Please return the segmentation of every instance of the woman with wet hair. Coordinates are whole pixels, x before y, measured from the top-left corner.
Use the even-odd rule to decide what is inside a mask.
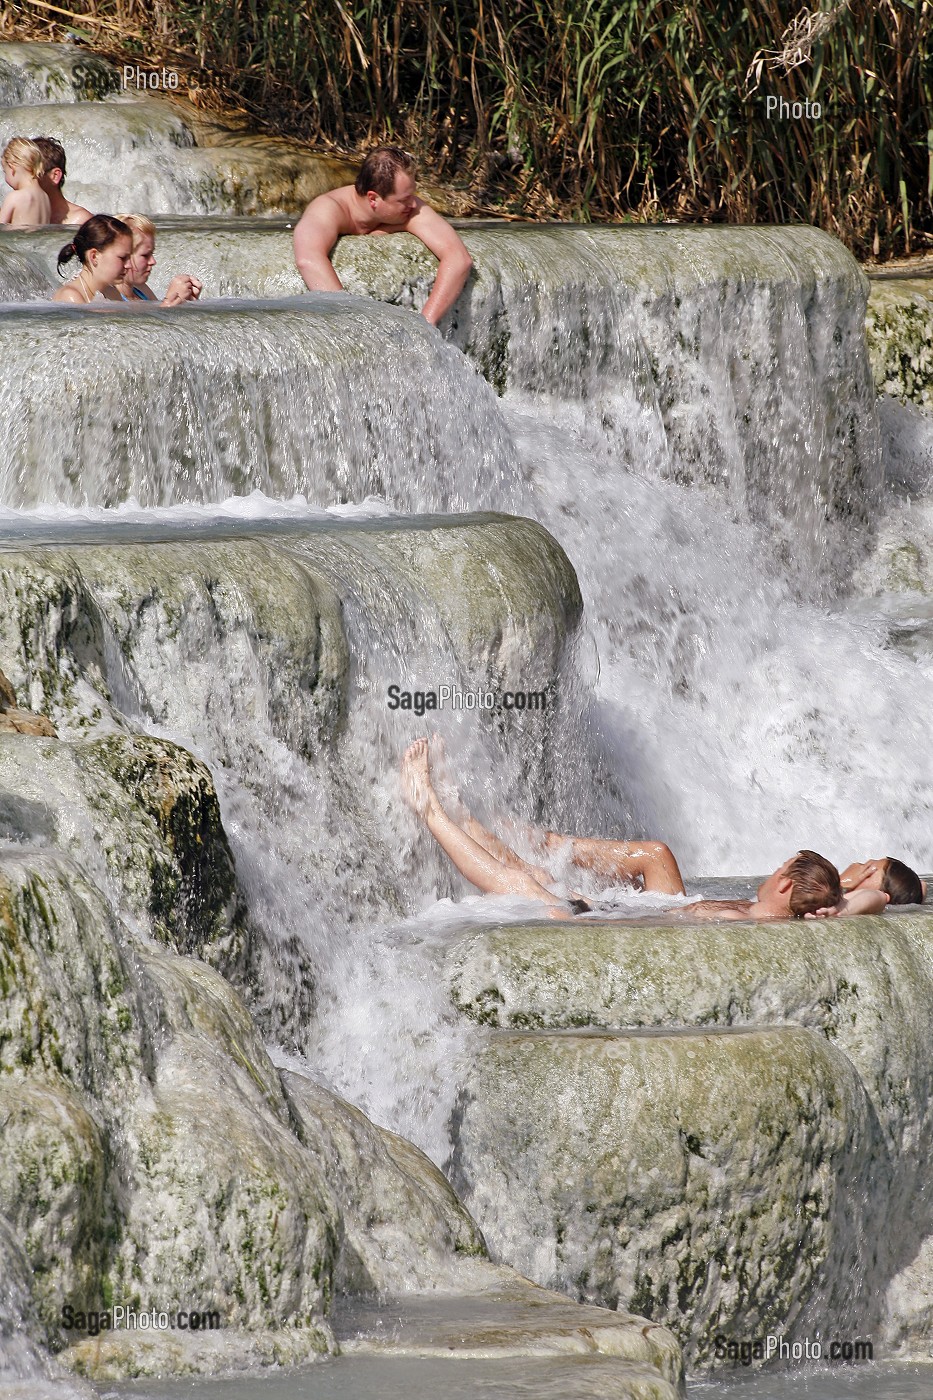
[[[111,215],[96,214],[81,225],[70,242],[59,251],[57,263],[58,275],[63,276],[63,267],[75,257],[82,264],[77,274],[54,294],[52,300],[66,304],[83,305],[111,302],[122,304],[123,299],[114,284],[124,275],[132,253],[132,232],[126,224]]]
[[[115,284],[126,302],[157,302],[158,298],[148,284],[148,278],[156,265],[155,250],[156,229],[154,223],[144,215],[136,214],[120,215],[122,222],[131,229],[133,243],[132,254],[125,276]],[[165,306],[176,305],[196,299],[201,295],[202,283],[190,274],[177,274],[170,281],[161,304]]]
[[[844,894],[849,895],[861,890],[874,890],[886,894],[891,905],[918,905],[924,902],[926,891],[925,884],[910,867],[893,857],[884,857],[851,864],[840,874]]]

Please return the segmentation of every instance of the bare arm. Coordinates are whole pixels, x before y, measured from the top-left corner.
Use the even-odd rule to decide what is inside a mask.
[[[859,889],[851,894],[845,895],[841,902],[842,907],[840,911],[842,915],[877,914],[882,913],[890,901],[888,894],[882,891],[869,889]]]
[[[878,862],[869,860],[865,862],[855,862],[849,865],[840,875],[841,884],[844,892],[848,892],[856,889],[867,879],[876,873],[878,866]]]
[[[0,224],[7,224],[12,223],[13,216],[17,206],[16,195],[14,191],[6,196],[0,208]]]
[[[423,202],[406,226],[407,231],[415,235],[440,260],[432,290],[421,313],[430,324],[436,325],[456,301],[466,283],[473,265],[472,258],[459,235],[444,218]]]
[[[842,917],[860,915],[872,915],[882,913],[889,903],[889,897],[885,892],[868,889],[859,889],[854,892],[843,896],[838,905],[831,908],[825,907],[812,914],[806,914],[804,918]]]
[[[331,262],[330,255],[342,230],[341,210],[336,201],[325,194],[310,203],[295,228],[293,238],[296,265],[308,289],[314,291],[338,291],[344,290]]]
[[[685,907],[677,912],[690,919],[706,921],[731,921],[748,919],[750,907],[748,901],[713,901],[701,901]]]

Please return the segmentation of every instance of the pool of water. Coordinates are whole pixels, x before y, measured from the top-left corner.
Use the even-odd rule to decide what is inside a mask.
[[[689,1381],[688,1390],[689,1400],[716,1400],[787,1400],[791,1397],[803,1396],[813,1400],[929,1400],[933,1395],[933,1364],[894,1367],[868,1363],[858,1366],[824,1367],[738,1375],[729,1378]]]
[[[609,1357],[519,1357],[484,1360],[401,1357],[347,1356],[296,1371],[220,1379],[193,1379],[164,1382],[143,1381],[99,1388],[103,1400],[252,1400],[437,1400],[510,1400],[533,1396],[537,1400],[587,1400],[618,1395],[619,1364]],[[688,1400],[787,1400],[801,1395],[813,1400],[930,1400],[933,1395],[933,1364],[896,1367],[867,1364],[862,1367],[764,1372],[688,1382]]]

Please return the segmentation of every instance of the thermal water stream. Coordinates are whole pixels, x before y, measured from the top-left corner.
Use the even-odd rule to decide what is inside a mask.
[[[405,240],[371,240],[339,249],[338,268],[353,297],[299,296],[284,223],[211,217],[169,220],[159,235],[159,273],[190,269],[206,283],[201,306],[106,316],[44,304],[61,233],[7,234],[1,243],[0,554],[57,546],[75,557],[105,634],[100,679],[72,713],[75,735],[129,728],[172,739],[210,764],[251,925],[274,953],[252,1003],[279,1066],[304,1068],[445,1166],[452,1152],[452,1116],[481,1032],[455,1013],[444,982],[445,956],[464,931],[529,914],[521,902],[471,899],[400,803],[398,757],[426,719],[388,708],[389,690],[470,689],[493,670],[516,691],[553,686],[553,708],[495,723],[463,710],[429,716],[446,741],[450,779],[484,818],[504,811],[560,829],[661,837],[695,878],[767,871],[801,846],[824,851],[839,863],[886,851],[929,870],[933,779],[925,704],[933,663],[924,570],[933,498],[924,467],[928,422],[896,410],[879,422],[864,344],[865,283],[834,241],[810,229],[670,230],[467,227],[478,277],[442,339],[414,315],[432,268]],[[406,541],[437,512],[510,512],[542,523],[567,553],[583,592],[583,630],[558,644],[543,625],[465,663],[458,598],[469,551],[451,542],[447,575],[425,590]],[[349,705],[325,744],[291,656],[252,644],[264,627],[243,599],[266,566],[284,614],[311,607],[301,569],[311,565],[339,597],[349,653]],[[94,142],[127,165],[135,203],[216,210],[183,127],[116,100],[68,114],[67,137],[87,159]],[[844,1400],[851,1394],[928,1395],[928,1380],[904,1375],[863,1392],[833,1378],[795,1381],[797,1392]],[[544,1395],[544,1381],[475,1371],[468,1393]],[[10,79],[5,131],[61,113],[13,106],[45,100]],[[366,1359],[333,1363],[334,1395],[367,1395]],[[584,876],[583,892],[640,915],[660,907],[648,897],[606,891]],[[493,561],[514,568],[511,537],[492,535]],[[757,1380],[739,1394],[782,1396],[784,1381]],[[903,588],[895,567],[907,540],[916,572]],[[550,568],[542,545],[518,568]],[[315,1373],[311,1395],[326,1396],[329,1379]],[[435,1385],[424,1372],[397,1383]],[[371,1393],[390,1394],[382,1371]]]

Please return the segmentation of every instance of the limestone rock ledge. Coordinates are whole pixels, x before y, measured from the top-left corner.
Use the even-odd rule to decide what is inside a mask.
[[[18,707],[15,692],[5,675],[0,670],[0,733],[14,733],[33,736],[54,736],[56,731],[47,717]]]
[[[928,1358],[931,1344],[929,1163],[933,1134],[933,1073],[927,1049],[933,994],[929,957],[933,915],[909,913],[822,923],[668,925],[579,921],[563,929],[533,924],[476,930],[452,946],[447,963],[452,999],[464,1015],[488,1029],[455,1115],[454,1184],[486,1234],[490,1249],[542,1284],[561,1287],[580,1299],[630,1308],[672,1328],[685,1344],[691,1365],[703,1366],[717,1330],[749,1337],[819,1324],[836,1315],[905,1356]]]
[[[887,1166],[862,1084],[844,1056],[806,1030],[785,1028],[742,1032],[501,1032],[492,1034],[461,1096],[452,1177],[470,1211],[484,1224],[491,1250],[539,1282],[562,1286],[582,1300],[632,1310],[673,1329],[699,1365],[709,1359],[716,1332],[752,1337],[799,1322],[817,1291],[830,1315],[844,1302],[856,1326],[866,1318],[867,1299],[852,1296],[851,1283],[865,1268],[860,1226],[872,1218],[873,1200],[858,1213],[860,1187]]]
[[[933,282],[929,278],[876,279],[872,284],[866,319],[866,332],[873,375],[877,391],[929,411],[933,408]]]
[[[461,1292],[434,1292],[352,1304],[335,1318],[335,1329],[345,1356],[377,1356],[384,1364],[401,1357],[481,1361],[521,1358],[526,1386],[539,1379],[541,1393],[583,1397],[621,1397],[625,1400],[670,1400],[683,1393],[683,1373],[679,1351],[670,1332],[625,1313],[573,1304],[564,1296],[537,1287],[506,1269],[485,1265],[461,1270]]]
[[[243,1001],[215,969],[137,935],[121,924],[89,880],[60,852],[8,848],[0,856],[0,1110],[5,1149],[0,1160],[0,1238],[13,1262],[6,1288],[15,1336],[32,1357],[38,1344],[58,1353],[58,1363],[94,1381],[171,1373],[208,1373],[264,1364],[290,1365],[339,1351],[330,1318],[338,1289],[392,1297],[423,1289],[455,1299],[527,1287],[524,1306],[560,1308],[547,1324],[558,1340],[500,1338],[504,1353],[570,1352],[619,1358],[612,1376],[616,1394],[634,1400],[672,1400],[683,1383],[679,1351],[671,1334],[640,1319],[585,1314],[486,1264],[483,1238],[443,1176],[415,1147],[370,1124],[361,1113],[300,1074],[275,1070]],[[88,1314],[121,1305],[137,1310],[217,1312],[221,1328],[193,1334],[121,1330],[86,1336],[67,1326],[64,1305]]]
[[[226,1328],[301,1334],[284,1349],[319,1353],[335,1349],[326,1315],[343,1266],[344,1240],[365,1231],[341,1205],[326,1173],[341,1144],[327,1117],[341,1121],[348,1110],[320,1089],[296,1111],[243,1003],[226,981],[208,966],[133,939],[74,866],[60,854],[6,854],[0,860],[0,1099],[5,1127],[0,1173],[0,1211],[32,1267],[31,1292],[41,1336],[54,1350],[75,1339],[62,1325],[62,1305],[87,1313],[121,1302],[140,1310],[219,1310]],[[424,1231],[443,1242],[444,1232],[474,1253],[483,1245],[440,1173],[411,1148],[403,1175],[387,1149],[380,1166],[381,1210],[402,1237],[407,1215],[425,1205]],[[375,1256],[367,1261],[374,1288],[405,1287],[409,1279],[399,1258],[384,1265]],[[119,1346],[130,1371],[133,1349],[123,1333]]]

